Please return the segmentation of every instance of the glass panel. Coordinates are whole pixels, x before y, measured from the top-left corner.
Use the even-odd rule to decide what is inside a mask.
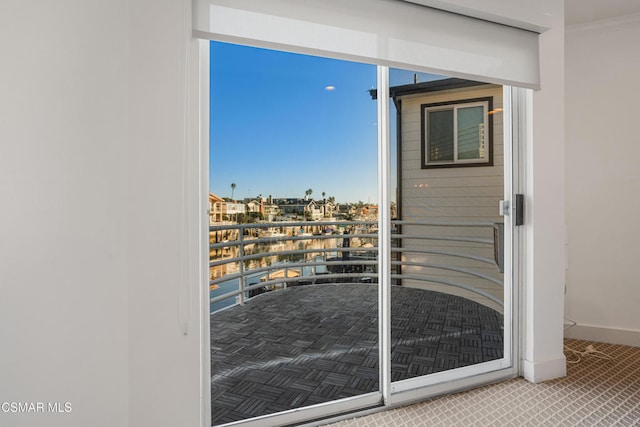
[[[427,143],[429,156],[429,161],[454,161],[454,111],[452,110],[432,111],[428,112],[427,129],[428,127],[428,139]]]
[[[231,422],[379,391],[378,377],[377,198],[377,141],[376,104],[367,90],[376,85],[376,67],[374,66],[212,42],[211,51],[210,239],[211,383],[213,425]]]
[[[397,220],[391,221],[395,231],[392,235],[391,344],[391,376],[395,390],[415,388],[428,382],[428,374],[445,371],[454,379],[458,368],[476,365],[475,375],[500,364],[508,350],[504,348],[503,332],[505,295],[503,271],[504,236],[503,219],[498,213],[498,202],[504,198],[504,167],[502,101],[503,87],[498,85],[478,83],[443,77],[424,76],[405,70],[391,70],[391,95],[397,107],[397,126],[402,130],[397,135]],[[453,146],[454,131],[457,139],[459,160],[483,157],[484,131],[480,126],[487,112],[493,130],[493,166],[459,167],[453,163],[444,168],[423,169],[419,161],[424,144],[423,137],[429,137],[432,147],[424,153],[427,160],[452,159],[451,153],[442,153],[444,145]],[[477,103],[477,99],[487,99],[487,105],[494,105],[490,113]],[[421,113],[426,120],[420,121]]]
[[[462,160],[467,159],[482,159],[484,156],[484,152],[481,153],[481,149],[484,145],[484,107],[479,106],[473,107],[462,107],[457,109],[457,127],[458,149],[458,158]]]

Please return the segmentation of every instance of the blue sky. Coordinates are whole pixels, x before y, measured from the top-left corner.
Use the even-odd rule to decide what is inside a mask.
[[[355,63],[215,42],[211,42],[211,100],[210,191],[222,197],[231,197],[231,183],[236,183],[234,199],[258,196],[303,197],[307,189],[313,189],[312,198],[320,199],[323,192],[342,203],[359,201],[376,203],[377,185],[377,145],[376,102],[371,99],[368,90],[376,86],[376,69],[374,65]],[[409,83],[413,73],[396,71],[396,84]]]

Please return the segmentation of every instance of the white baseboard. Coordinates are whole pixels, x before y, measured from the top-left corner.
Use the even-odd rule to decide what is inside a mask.
[[[566,376],[566,359],[564,355],[559,358],[547,361],[535,363],[525,359],[523,362],[523,375],[526,380],[534,383],[538,383],[549,380]]]
[[[587,325],[576,325],[567,329],[564,334],[565,338],[581,339],[582,340],[599,342],[640,347],[640,331],[600,327]]]

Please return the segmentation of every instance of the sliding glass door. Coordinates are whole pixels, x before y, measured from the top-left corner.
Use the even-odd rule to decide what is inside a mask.
[[[281,425],[288,416],[313,418],[350,409],[376,406],[381,400],[379,383],[378,304],[378,231],[376,106],[366,91],[376,84],[376,66],[221,43],[211,42],[210,247],[211,413],[213,425],[250,420]]]
[[[390,72],[390,114],[396,130],[391,137],[396,148],[393,170],[396,209],[390,243],[392,256],[390,320],[391,332],[391,370],[392,392],[400,396],[403,392],[512,366],[511,331],[512,300],[510,218],[502,216],[499,210],[500,201],[510,199],[511,181],[510,139],[504,139],[504,88],[498,85],[392,68]]]
[[[334,416],[358,410],[397,404],[513,375],[512,218],[499,214],[500,201],[510,202],[512,176],[510,92],[500,85],[211,41],[209,199],[209,309],[212,424],[281,425]]]

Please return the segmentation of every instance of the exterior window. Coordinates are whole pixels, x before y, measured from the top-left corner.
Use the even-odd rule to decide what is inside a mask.
[[[493,102],[492,97],[486,98],[422,105],[422,168],[477,166],[489,166],[493,165],[492,144],[492,119],[491,115]]]

